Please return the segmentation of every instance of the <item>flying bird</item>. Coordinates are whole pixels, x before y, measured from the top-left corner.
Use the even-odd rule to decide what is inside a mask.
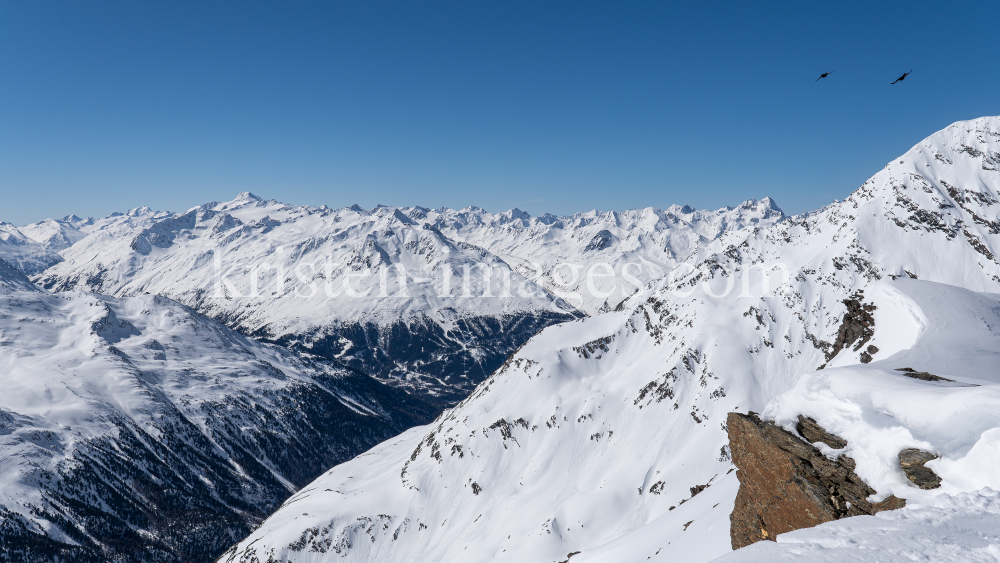
[[[890,84],[894,84],[903,80],[912,72],[912,68],[911,71],[905,73],[893,82]]]
[[[821,79],[825,78],[834,72],[835,71],[830,71],[832,72],[826,72],[821,74],[819,78],[816,79],[817,81]]]

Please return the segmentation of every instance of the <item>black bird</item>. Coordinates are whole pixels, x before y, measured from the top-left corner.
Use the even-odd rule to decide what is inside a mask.
[[[896,83],[904,80],[912,71],[912,68],[910,72],[905,73],[900,77],[890,84],[894,84]]]
[[[832,72],[826,72],[821,74],[819,78],[816,79],[817,81],[821,79],[825,78],[834,72],[835,71],[830,71]]]

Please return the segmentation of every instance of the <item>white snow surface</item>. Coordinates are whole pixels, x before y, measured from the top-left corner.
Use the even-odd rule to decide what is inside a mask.
[[[626,272],[642,284],[663,276],[678,263],[724,233],[756,226],[768,226],[784,219],[785,215],[771,198],[748,200],[737,206],[710,211],[696,210],[688,206],[673,205],[666,209],[647,208],[616,212],[591,211],[562,217],[547,214],[534,218],[517,209],[492,215],[477,207],[458,211],[415,208],[406,210],[407,215],[419,214],[450,238],[477,245],[499,256],[526,277],[538,280],[543,286],[589,314],[610,309],[636,289],[624,276],[626,264],[632,264]]]
[[[909,563],[913,561],[948,561],[974,563],[993,563],[1000,560],[1000,493],[985,486],[982,490],[954,495],[941,494],[930,505],[904,508],[900,510],[845,519],[779,535],[776,542],[760,542],[717,559],[717,563],[777,563],[806,561],[820,563]]]
[[[995,254],[1000,248],[1000,118],[990,117],[955,124],[929,137],[875,175],[843,202],[771,225],[726,232],[692,252],[685,276],[656,279],[612,312],[548,328],[530,341],[468,398],[429,426],[413,429],[332,470],[302,490],[219,561],[549,561],[710,560],[729,552],[729,515],[738,485],[729,460],[724,422],[727,412],[755,410],[787,426],[798,413],[813,416],[827,429],[844,437],[859,473],[882,497],[892,494],[908,500],[913,511],[835,524],[884,523],[907,513],[931,522],[935,510],[971,510],[994,503],[985,487],[1000,488],[989,468],[1000,462],[1000,339],[1000,267]],[[849,297],[876,306],[873,336],[830,357]],[[903,447],[921,447],[941,455],[928,465],[945,479],[940,490],[922,491],[906,481],[895,457]],[[907,378],[897,367],[932,372],[955,382],[929,382]],[[919,536],[912,527],[898,526],[898,541]],[[872,363],[861,364],[865,345],[877,346]],[[952,543],[978,549],[985,544],[970,537]],[[761,270],[775,273],[764,287]]]
[[[72,217],[33,225],[29,233],[44,241],[79,239],[56,256],[62,261],[32,279],[51,291],[79,289],[120,297],[154,293],[179,301],[246,334],[315,353],[450,406],[462,398],[531,335],[548,325],[613,307],[686,256],[725,233],[748,225],[771,225],[785,217],[770,199],[748,201],[736,207],[703,212],[685,207],[533,217],[518,210],[492,214],[478,208],[448,209],[377,207],[368,212],[356,206],[338,209],[291,205],[242,193],[234,201],[209,203],[176,215],[141,208],[95,220]]]
[[[0,257],[29,276],[38,274],[63,260],[59,252],[68,248],[85,237],[89,229],[94,223],[93,219],[86,220],[71,215],[59,220],[47,219],[39,222],[17,227],[10,223],[0,222]]]

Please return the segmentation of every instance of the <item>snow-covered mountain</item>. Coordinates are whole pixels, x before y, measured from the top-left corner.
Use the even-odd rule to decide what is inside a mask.
[[[378,207],[374,209],[293,206],[243,193],[234,201],[205,204],[180,215],[141,209],[84,222],[74,218],[32,226],[32,233],[58,232],[69,241],[79,233],[87,235],[60,252],[65,260],[34,278],[48,290],[83,289],[120,297],[152,293],[168,296],[245,333],[334,360],[410,390],[420,391],[442,406],[456,403],[539,329],[617,304],[645,283],[659,277],[682,256],[690,254],[726,232],[750,225],[770,225],[784,217],[771,200],[749,201],[736,208],[707,212],[678,207],[614,213],[591,212],[567,217],[531,217],[517,210],[493,215],[475,207],[463,210]]]
[[[95,222],[91,219],[84,220],[74,215],[70,215],[62,219],[46,219],[42,221],[26,225],[19,228],[20,232],[29,238],[41,244],[48,250],[58,252],[71,246],[86,236],[86,231]]]
[[[0,473],[0,560],[26,562],[205,561],[247,533],[293,492],[325,470],[434,415],[430,406],[358,373],[280,347],[263,345],[162,296],[142,295],[120,299],[73,290],[52,295],[36,287],[14,267],[0,261]]]
[[[736,207],[707,212],[676,204],[664,210],[648,208],[616,212],[594,211],[559,217],[548,214],[535,218],[517,209],[492,215],[479,208],[430,210],[422,208],[403,208],[405,215],[424,221],[451,238],[482,247],[503,259],[524,276],[537,282],[583,311],[592,314],[612,308],[644,284],[664,276],[679,262],[724,233],[756,226],[766,226],[782,220],[786,217],[771,198],[748,200]],[[637,282],[631,286],[624,275],[633,276]]]
[[[738,485],[730,459],[725,423],[728,411],[758,411],[795,433],[794,417],[808,415],[849,442],[842,451],[857,462],[856,472],[883,498],[891,494],[931,511],[949,494],[968,506],[980,502],[968,496],[986,486],[1000,488],[994,468],[1000,460],[995,436],[1000,429],[1000,236],[1000,117],[956,123],[929,137],[884,168],[841,203],[775,224],[728,232],[694,250],[679,276],[658,278],[610,312],[548,328],[530,340],[468,398],[427,426],[413,429],[326,473],[295,496],[219,561],[546,561],[709,560],[730,550],[729,519]],[[896,453],[911,446],[940,456],[927,464],[943,478],[940,490],[918,490],[903,476]],[[903,368],[936,374],[951,381],[911,379]]]
[[[0,259],[5,261],[27,275],[34,275],[63,260],[56,251],[37,241],[25,235],[22,231],[12,224],[0,221]]]

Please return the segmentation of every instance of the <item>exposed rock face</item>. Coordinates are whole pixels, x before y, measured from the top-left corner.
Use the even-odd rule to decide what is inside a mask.
[[[729,413],[727,423],[733,462],[736,466],[740,487],[731,519],[731,542],[734,550],[765,539],[774,541],[778,534],[845,517],[901,508],[906,502],[893,496],[879,503],[872,503],[864,499],[876,492],[854,473],[855,462],[843,455],[833,462],[811,444],[770,422],[763,421],[755,414]],[[800,417],[797,429],[808,441],[823,442],[832,447],[843,448],[848,442],[820,428],[813,419]]]
[[[872,345],[868,345],[866,349],[860,356],[860,361],[865,364],[870,363],[874,354],[876,354],[879,350],[876,346]]]
[[[864,296],[863,290],[859,290],[849,298],[842,301],[847,309],[843,317],[837,336],[831,348],[827,352],[826,357],[827,361],[831,360],[842,350],[853,346],[853,351],[858,352],[874,335],[874,321],[873,312],[877,309],[874,304],[863,302]],[[879,350],[873,346],[861,354],[862,363],[870,363],[872,355]]]
[[[799,420],[796,426],[796,429],[802,437],[806,439],[811,444],[821,442],[834,449],[841,449],[847,446],[847,441],[833,434],[829,433],[819,426],[814,419],[799,415]]]
[[[922,489],[934,489],[940,487],[941,478],[929,468],[924,467],[925,463],[937,458],[938,456],[929,452],[911,448],[907,448],[899,452],[898,455],[901,467],[909,480]]]
[[[896,368],[896,371],[900,371],[905,376],[925,381],[939,381],[954,382],[954,380],[942,377],[926,372],[920,372],[908,367]]]

